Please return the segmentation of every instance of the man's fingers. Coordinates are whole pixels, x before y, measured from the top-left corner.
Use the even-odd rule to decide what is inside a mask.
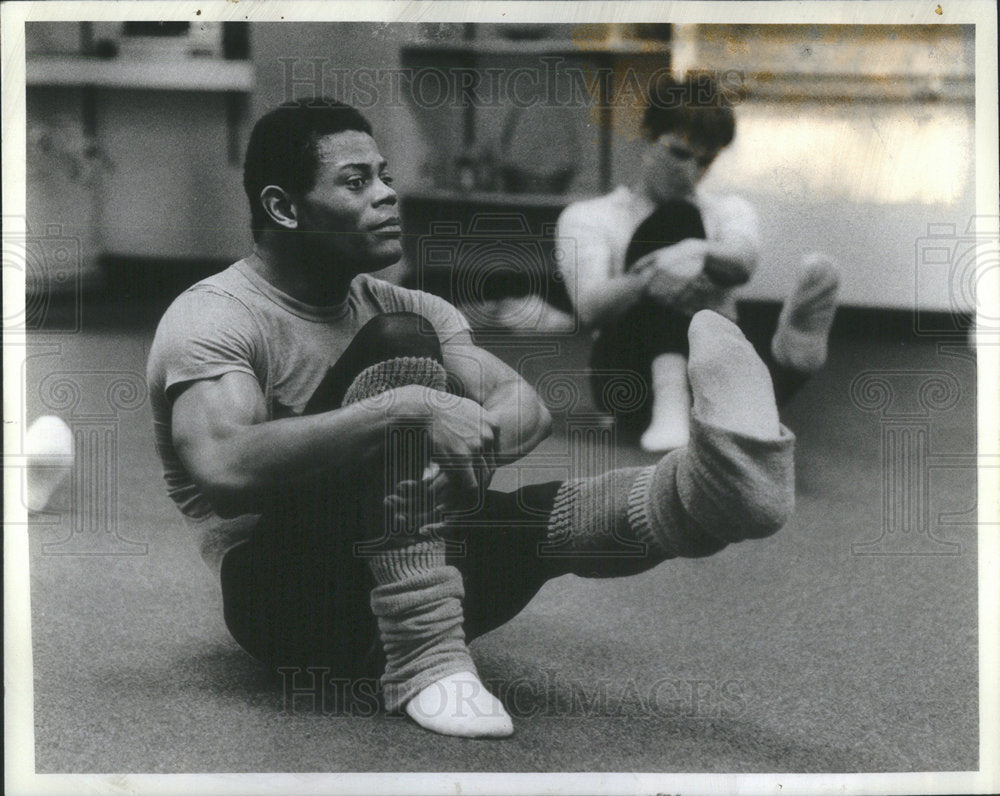
[[[448,492],[450,485],[450,475],[435,464],[436,472],[431,481],[425,483],[425,487],[430,495],[435,499],[439,499]]]
[[[397,483],[393,494],[398,496],[406,500],[410,500],[419,493],[419,491],[425,489],[422,483],[414,480],[405,480]]]
[[[477,491],[485,488],[491,478],[492,474],[485,456],[479,455],[473,461],[473,468],[475,475],[475,488]]]
[[[456,492],[459,497],[465,494],[474,494],[478,487],[478,480],[477,475],[471,463],[456,468],[453,472],[453,479]]]

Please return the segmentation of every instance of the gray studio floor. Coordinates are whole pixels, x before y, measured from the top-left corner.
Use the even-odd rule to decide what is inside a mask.
[[[110,486],[99,495],[77,497],[91,507],[85,527],[69,508],[38,520],[31,532],[31,584],[37,772],[631,771],[774,772],[969,770],[978,767],[976,539],[967,511],[975,508],[975,472],[966,455],[975,449],[975,364],[960,345],[951,356],[926,339],[839,334],[828,367],[786,408],[785,421],[798,434],[798,506],[792,523],[772,539],[734,546],[709,559],[671,562],[631,579],[591,581],[569,576],[551,582],[518,618],[473,645],[483,679],[496,683],[514,717],[517,731],[509,740],[486,742],[432,736],[399,717],[332,715],[300,697],[293,706],[226,634],[217,589],[164,490],[151,440],[149,403],[118,386],[118,409],[105,409],[111,382],[142,373],[159,306],[155,304],[123,311],[87,305],[81,333],[48,337],[30,361],[28,376],[29,417],[52,410],[54,400],[76,424],[92,423],[110,458],[91,466]],[[910,520],[883,504],[883,475],[904,459],[914,467],[890,485],[890,494],[915,494]],[[557,359],[536,359],[526,374],[532,379],[552,368],[583,365],[582,343],[564,339]],[[911,453],[896,459],[888,445],[906,425]],[[850,384],[867,370],[883,375],[851,398]],[[547,452],[565,446],[565,417],[559,415]],[[82,386],[80,401],[51,389],[66,379]],[[910,533],[881,538],[884,523],[909,522]],[[639,450],[620,448],[619,465],[649,461]],[[940,387],[918,388],[933,370]],[[514,474],[500,472],[497,484],[512,487]],[[954,466],[925,469],[949,454]],[[861,555],[891,549],[896,555]]]

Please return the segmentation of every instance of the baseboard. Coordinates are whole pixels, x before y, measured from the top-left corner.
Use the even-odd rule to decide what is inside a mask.
[[[967,339],[974,320],[974,314],[966,312],[948,312],[937,310],[928,310],[842,305],[837,309],[831,333],[832,338],[855,338],[859,337],[897,340],[917,338],[929,338],[942,341]],[[742,321],[772,325],[776,323],[780,310],[780,303],[773,301],[746,300],[739,302],[739,310]]]

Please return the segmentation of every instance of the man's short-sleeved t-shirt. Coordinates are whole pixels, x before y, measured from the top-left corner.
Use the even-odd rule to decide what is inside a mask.
[[[160,322],[150,351],[147,369],[156,447],[163,465],[168,492],[195,531],[204,560],[217,571],[225,552],[248,537],[259,518],[255,514],[228,519],[218,516],[187,473],[174,448],[171,431],[172,402],[187,384],[236,371],[256,378],[266,401],[267,419],[301,415],[312,395],[362,326],[377,315],[390,312],[413,312],[425,318],[443,345],[470,328],[461,313],[443,299],[418,291],[408,290],[363,274],[353,280],[346,301],[334,306],[312,306],[299,301],[276,289],[243,260],[191,287],[172,303]]]

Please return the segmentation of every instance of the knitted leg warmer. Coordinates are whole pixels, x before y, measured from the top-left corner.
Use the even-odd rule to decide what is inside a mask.
[[[376,584],[370,595],[371,608],[377,619],[380,637],[386,657],[386,668],[382,676],[383,694],[386,710],[398,710],[424,688],[447,675],[465,671],[476,672],[465,644],[461,601],[464,591],[461,575],[457,569],[445,563],[444,543],[439,540],[427,540],[401,546],[396,544],[380,549],[369,558],[368,565]],[[401,357],[378,363],[362,371],[352,383],[345,394],[344,404],[348,404],[399,386],[417,384],[439,390],[445,390],[447,375],[441,364],[431,358]],[[390,451],[401,462],[408,457]],[[420,470],[408,476],[419,481]]]
[[[582,576],[605,577],[640,573],[671,557],[707,557],[733,542],[764,537],[776,532],[787,520],[794,502],[793,434],[783,427],[775,440],[761,440],[692,419],[689,446],[670,452],[654,467],[617,469],[593,478],[568,480],[558,491],[550,518],[548,536],[554,556],[566,556],[570,570]]]
[[[461,576],[457,569],[445,563],[443,544],[435,541],[426,541],[405,547],[376,554],[368,564],[377,584],[371,593],[371,607],[378,621],[379,632],[387,662],[382,678],[383,698],[387,710],[398,710],[423,689],[447,675],[463,671],[476,671],[465,644],[461,599],[465,596]]]

